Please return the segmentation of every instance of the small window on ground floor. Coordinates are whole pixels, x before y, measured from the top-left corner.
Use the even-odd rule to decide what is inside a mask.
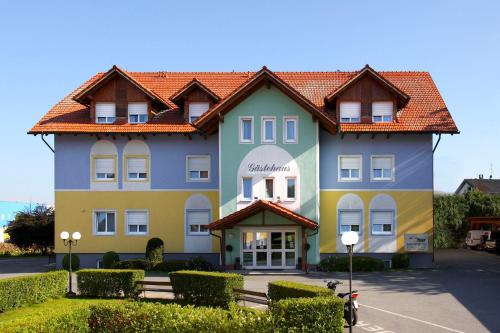
[[[361,231],[362,215],[362,211],[353,211],[345,210],[339,212],[339,218],[340,234],[350,231],[354,231],[359,233]]]
[[[186,213],[187,231],[188,235],[209,235],[209,230],[207,226],[210,222],[210,210],[197,210],[195,211],[187,211]]]
[[[116,228],[116,221],[115,217],[116,213],[113,211],[94,211],[94,233],[97,235],[111,235],[115,234]]]
[[[148,212],[145,210],[131,210],[126,212],[126,230],[127,234],[132,235],[144,235],[148,233]]]
[[[380,211],[373,210],[371,213],[371,227],[373,235],[392,235],[393,231],[394,221],[394,211]]]

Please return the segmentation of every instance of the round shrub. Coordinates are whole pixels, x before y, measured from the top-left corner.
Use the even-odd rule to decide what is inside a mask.
[[[209,262],[205,259],[201,257],[193,257],[186,262],[186,269],[188,270],[203,271],[214,271],[215,267]]]
[[[163,262],[162,261],[160,270],[163,271],[168,272],[172,272],[186,269],[186,265],[187,261],[185,260],[167,260]]]
[[[326,272],[330,272],[335,270],[334,267],[335,267],[336,257],[332,256],[325,258],[320,261],[317,267],[318,270],[321,271]]]
[[[152,238],[148,240],[146,248],[146,259],[155,264],[163,261],[164,248],[164,244],[162,240],[159,238]]]
[[[112,251],[108,251],[110,252],[106,252],[103,256],[103,267],[101,268],[107,269],[111,268],[112,264],[120,261],[119,256],[116,252]]]
[[[397,269],[405,269],[409,268],[410,263],[410,259],[408,254],[404,253],[395,253],[392,257],[392,268]]]
[[[79,269],[80,265],[80,261],[79,257],[75,254],[71,254],[71,265],[72,271],[76,271]],[[62,261],[62,265],[65,270],[69,271],[69,254],[65,254]]]

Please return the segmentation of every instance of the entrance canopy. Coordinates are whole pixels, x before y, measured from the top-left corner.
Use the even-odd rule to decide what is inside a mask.
[[[288,209],[276,203],[264,200],[258,200],[250,205],[223,218],[213,222],[208,225],[209,230],[218,230],[228,228],[236,225],[242,221],[263,211],[269,211],[275,214],[283,217],[303,227],[314,230],[318,229],[318,224],[312,220],[307,218]]]

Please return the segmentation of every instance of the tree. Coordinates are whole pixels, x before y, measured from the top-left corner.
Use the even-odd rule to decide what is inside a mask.
[[[43,205],[38,205],[31,210],[28,208],[23,211],[17,213],[14,220],[9,223],[6,232],[10,237],[9,241],[24,250],[31,248],[41,251],[43,254],[47,254],[54,246],[54,209]]]

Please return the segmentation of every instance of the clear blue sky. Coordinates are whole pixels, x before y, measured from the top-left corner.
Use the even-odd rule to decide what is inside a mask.
[[[265,65],[274,70],[311,71],[356,70],[368,63],[377,70],[429,70],[462,133],[454,136],[444,136],[435,156],[435,190],[453,191],[464,177],[473,177],[480,173],[488,175],[492,162],[494,177],[500,177],[500,66],[500,1],[494,1],[257,1],[166,1],[79,1],[0,1],[0,109],[2,130],[0,136],[0,200],[53,202],[53,155],[38,137],[29,136],[25,133],[50,107],[96,72],[108,70],[114,63],[130,71],[205,71],[256,70]]]

